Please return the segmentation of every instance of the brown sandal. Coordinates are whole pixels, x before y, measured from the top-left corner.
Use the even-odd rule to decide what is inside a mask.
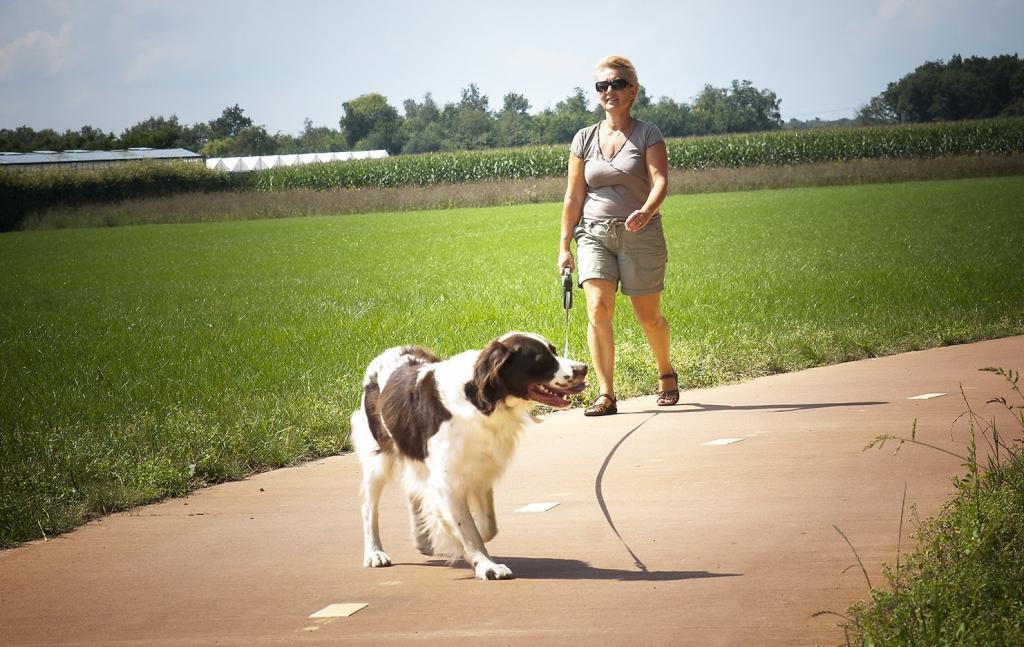
[[[595,400],[594,404],[584,410],[584,416],[593,417],[617,414],[617,399],[607,394],[601,393]],[[601,402],[601,398],[605,398],[608,402],[607,404]]]
[[[678,377],[677,372],[673,371],[659,376],[659,380],[664,380],[673,379],[676,383],[676,388],[659,391],[658,393],[657,406],[672,406],[678,403],[680,396],[680,392],[678,386]]]

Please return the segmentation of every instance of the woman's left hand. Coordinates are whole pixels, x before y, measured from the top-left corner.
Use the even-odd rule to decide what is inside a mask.
[[[625,227],[627,231],[634,232],[638,232],[645,228],[652,218],[653,215],[641,210],[635,210],[627,218],[625,222]]]

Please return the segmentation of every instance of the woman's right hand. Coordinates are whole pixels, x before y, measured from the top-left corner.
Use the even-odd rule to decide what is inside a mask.
[[[559,255],[557,269],[559,274],[561,275],[567,266],[571,271],[575,269],[575,264],[572,252],[568,250],[562,250]]]

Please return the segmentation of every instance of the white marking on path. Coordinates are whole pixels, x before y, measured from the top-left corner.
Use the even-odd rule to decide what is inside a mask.
[[[311,618],[326,618],[349,617],[367,606],[367,603],[340,603],[336,604],[332,604],[309,616]]]
[[[526,513],[535,512],[545,512],[559,505],[559,502],[537,502],[535,503],[531,503],[516,510],[515,512],[522,512]]]
[[[742,438],[722,438],[703,443],[703,446],[723,446],[731,444],[742,441]]]
[[[945,393],[926,393],[918,395],[909,397],[908,400],[925,400],[937,398],[948,394]]]

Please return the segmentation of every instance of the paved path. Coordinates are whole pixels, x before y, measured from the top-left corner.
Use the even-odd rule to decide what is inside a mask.
[[[820,610],[842,611],[868,591],[852,552],[832,525],[842,528],[862,557],[874,583],[882,584],[881,564],[895,562],[903,492],[922,516],[933,515],[952,492],[950,478],[960,470],[959,460],[918,446],[862,451],[880,433],[908,435],[916,418],[918,438],[961,451],[966,429],[952,423],[965,408],[960,386],[976,409],[992,416],[997,409],[984,401],[1010,392],[1002,378],[976,370],[989,365],[1024,369],[1024,336],[822,368],[685,393],[680,407],[657,409],[651,397],[624,402],[619,416],[588,420],[577,411],[555,414],[527,433],[511,469],[496,491],[501,532],[489,547],[517,576],[512,581],[480,582],[464,566],[450,567],[419,555],[412,547],[398,488],[386,490],[381,531],[396,565],[389,569],[362,569],[357,460],[349,455],[263,475],[101,520],[65,536],[0,553],[0,642],[6,645],[492,644],[671,645],[839,645],[845,641],[834,616],[811,617]],[[310,618],[311,614],[338,602],[368,605],[350,617]],[[524,505],[557,501],[547,512],[515,512]],[[946,393],[929,399],[907,399],[927,393]],[[908,520],[902,546],[910,544]]]

